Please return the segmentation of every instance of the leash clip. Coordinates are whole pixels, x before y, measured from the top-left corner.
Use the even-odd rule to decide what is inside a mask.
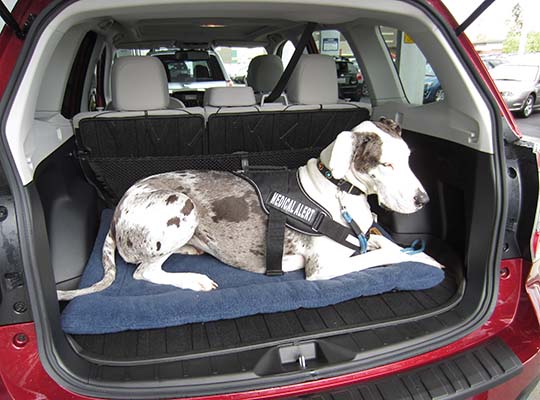
[[[359,250],[360,254],[364,254],[367,252],[368,244],[368,235],[364,234],[361,229],[348,212],[345,206],[342,204],[341,197],[343,195],[343,191],[340,190],[336,195],[340,206],[342,218],[347,222],[358,239],[359,243]]]

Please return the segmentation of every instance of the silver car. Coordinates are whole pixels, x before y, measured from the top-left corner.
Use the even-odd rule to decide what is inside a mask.
[[[492,76],[508,107],[512,111],[516,111],[521,116],[525,118],[529,117],[535,109],[540,108],[540,66],[536,65],[514,64],[502,64],[490,70]]]

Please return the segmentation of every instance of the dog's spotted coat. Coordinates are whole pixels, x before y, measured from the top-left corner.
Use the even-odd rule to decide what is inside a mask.
[[[115,210],[111,226],[103,247],[104,279],[88,288],[58,292],[59,299],[64,300],[105,289],[114,281],[116,271],[114,256],[116,248],[126,262],[138,265],[133,278],[195,290],[213,290],[218,285],[204,275],[193,273],[167,273],[160,268],[162,264],[172,253],[195,254],[208,253],[229,265],[256,273],[265,273],[266,226],[267,218],[260,205],[258,195],[249,183],[231,173],[214,171],[183,171],[165,173],[146,178],[133,185],[123,196]],[[368,193],[377,193],[381,205],[399,212],[408,213],[416,211],[427,201],[427,195],[408,165],[409,150],[400,136],[400,127],[391,120],[383,119],[375,123],[369,122],[362,123],[351,132],[342,132],[335,141],[321,153],[321,161],[329,168],[336,179],[345,179]],[[414,260],[440,267],[439,263],[423,253],[412,256],[402,253],[400,247],[381,236],[372,235],[368,244],[371,252],[350,258],[351,250],[323,236],[306,236],[287,228],[285,236],[283,270],[289,271],[305,267],[307,280],[326,279],[367,268],[410,260]],[[299,177],[307,193],[329,211],[335,220],[345,225],[340,212],[340,201],[365,232],[372,224],[373,218],[365,195],[338,194],[338,189],[318,172],[317,160],[313,159],[299,169]]]

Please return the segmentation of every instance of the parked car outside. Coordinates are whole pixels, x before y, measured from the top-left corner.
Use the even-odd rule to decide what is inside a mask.
[[[508,62],[506,58],[494,56],[481,56],[482,60],[488,69],[491,69]]]
[[[441,1],[418,2],[406,0],[365,1],[265,0],[238,3],[183,0],[74,0],[70,1],[20,0],[12,13],[2,11],[7,24],[0,35],[0,237],[0,399],[132,399],[181,398],[246,400],[284,398],[468,399],[487,400],[525,399],[540,379],[540,267],[539,148],[521,138],[511,114],[473,47]],[[339,192],[338,185],[371,193],[371,186],[355,187],[356,173],[347,172],[337,180],[318,158],[323,146],[336,153],[336,164],[369,162],[373,186],[394,168],[380,142],[395,153],[408,151],[399,137],[410,147],[410,167],[430,194],[430,203],[415,214],[392,213],[369,200],[378,221],[397,242],[412,251],[425,251],[445,264],[443,283],[428,289],[396,290],[353,298],[337,304],[331,298],[345,287],[337,284],[321,307],[275,310],[281,299],[276,295],[251,300],[268,306],[268,312],[231,319],[220,318],[220,311],[237,309],[241,303],[223,301],[218,288],[215,320],[97,333],[68,333],[62,326],[63,313],[83,296],[68,304],[58,301],[56,290],[76,289],[95,242],[101,214],[113,215],[112,187],[127,190],[130,180],[148,177],[148,168],[162,172],[191,168],[237,170],[272,164],[277,174],[306,154],[315,168],[312,187],[299,187],[356,204],[356,194]],[[145,86],[143,69],[123,82],[125,109],[92,111],[85,102],[91,92],[108,101],[111,95],[114,50],[122,46],[171,43],[183,36],[193,42],[265,46],[274,55],[282,42],[309,37],[314,24],[338,26],[356,52],[372,90],[370,107],[339,101],[333,58],[321,55],[297,55],[308,64],[304,74],[295,72],[298,86],[290,105],[258,106],[247,90],[237,97],[224,93],[203,107],[167,108],[165,85]],[[201,93],[220,74],[212,75],[210,50],[196,55],[182,48],[161,55],[171,83],[182,85],[173,94]],[[257,203],[247,203],[244,193],[215,185],[211,174],[204,186],[218,198],[207,209],[195,205],[198,214],[225,224],[245,223],[247,214],[262,215]],[[379,25],[396,23],[394,38],[411,31],[407,46],[417,46],[411,69],[419,104],[410,104]],[[137,311],[132,300],[106,293],[104,307],[87,308],[97,318],[85,327],[96,328],[98,319],[112,324],[130,319]],[[423,51],[445,84],[444,101],[430,105],[423,104]],[[363,121],[381,122],[386,115],[400,124],[386,127],[387,135],[352,131]],[[335,225],[344,224],[348,213],[343,205],[327,211]],[[154,310],[175,317],[176,308],[158,300]],[[204,310],[209,304],[196,292],[189,303]],[[222,203],[239,204],[238,213],[221,213]],[[297,293],[288,276],[279,277],[293,298]],[[176,193],[164,202],[179,211]],[[159,82],[164,83],[159,63],[146,57],[159,73]],[[188,266],[210,255],[192,255]],[[212,232],[203,232],[206,243],[213,244]],[[230,289],[242,300],[242,285]],[[410,276],[411,283],[422,282],[422,274]],[[119,313],[117,306],[131,307],[131,312]],[[173,217],[166,226],[185,223]],[[114,239],[115,225],[105,228]],[[335,141],[339,134],[351,146]],[[174,189],[189,194],[190,186]]]
[[[363,95],[364,79],[360,70],[355,61],[353,61],[345,57],[336,58],[336,69],[338,80],[338,87],[340,98],[347,99],[354,101],[359,101]]]
[[[426,67],[424,83],[424,95],[423,102],[424,104],[429,103],[441,101],[445,99],[445,93],[441,85],[430,64],[426,64]]]
[[[533,65],[508,63],[502,64],[492,69],[490,72],[509,109],[524,118],[528,118],[532,114],[534,110],[540,108],[540,65]]]
[[[168,49],[150,53],[150,56],[157,57],[163,64],[167,74],[169,93],[174,97],[181,101],[187,106],[201,106],[205,90],[212,87],[223,87],[233,85],[218,54],[215,51],[207,49],[197,49],[193,50],[187,49]]]

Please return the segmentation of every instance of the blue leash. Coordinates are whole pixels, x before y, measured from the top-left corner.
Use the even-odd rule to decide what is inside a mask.
[[[412,255],[424,252],[426,245],[425,246],[425,241],[422,239],[417,239],[413,241],[409,247],[405,248],[404,248],[400,251],[403,252],[409,255]]]
[[[367,236],[363,233],[358,225],[347,211],[343,205],[340,200],[341,215],[344,219],[350,226],[354,233],[357,237],[359,241],[359,253],[364,255],[367,251],[368,240]],[[417,239],[412,242],[410,246],[405,248],[401,249],[401,253],[402,252],[409,255],[413,255],[418,254],[424,252],[426,245],[424,239]],[[340,199],[338,195],[338,200]]]

